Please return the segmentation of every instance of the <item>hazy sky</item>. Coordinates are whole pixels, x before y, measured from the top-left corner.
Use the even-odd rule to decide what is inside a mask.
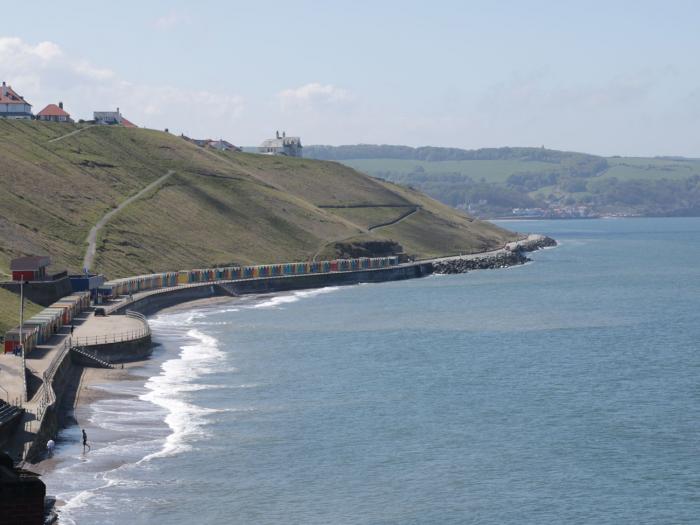
[[[39,110],[47,103],[61,100],[76,118],[90,118],[92,111],[120,107],[124,115],[138,125],[186,133],[195,137],[223,137],[237,144],[255,145],[279,129],[301,137],[304,144],[382,143],[465,147],[539,146],[604,154],[700,156],[700,1],[583,1],[332,1],[140,1],[100,2],[92,1],[22,2],[15,16],[0,17],[0,75]]]

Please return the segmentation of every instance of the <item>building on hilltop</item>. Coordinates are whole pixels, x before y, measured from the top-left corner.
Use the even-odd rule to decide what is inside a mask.
[[[137,126],[128,120],[120,113],[120,109],[116,107],[116,111],[97,111],[93,112],[93,117],[96,124],[101,125],[119,125],[128,128],[137,128]]]
[[[105,125],[115,125],[120,124],[122,120],[122,116],[118,107],[115,111],[96,111],[93,113],[94,119],[96,124]]]
[[[207,147],[221,151],[231,151],[238,152],[242,151],[242,149],[227,141],[223,139],[216,140],[208,139],[196,139],[188,137],[183,134],[182,133],[181,138],[196,145],[200,147]]]
[[[220,151],[241,151],[241,149],[233,144],[225,140],[222,139],[218,140],[210,140],[207,146]]]
[[[296,157],[302,157],[302,146],[300,137],[287,137],[286,132],[282,132],[281,136],[278,130],[276,133],[276,138],[266,140],[259,146],[258,151],[261,153],[271,155],[282,155]]]
[[[122,116],[121,120],[120,125],[127,128],[138,128],[138,126],[134,124]]]
[[[32,105],[25,101],[23,97],[15,92],[12,88],[3,81],[0,87],[0,118],[23,119],[31,119],[33,116],[31,112]]]
[[[74,121],[70,118],[70,114],[65,111],[63,107],[63,103],[59,101],[58,105],[54,104],[49,104],[37,114],[37,119],[44,121],[67,122],[72,122]]]

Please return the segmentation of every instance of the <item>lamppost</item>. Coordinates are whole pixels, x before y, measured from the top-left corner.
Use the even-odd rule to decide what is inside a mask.
[[[24,306],[23,287],[26,281],[22,280],[20,282],[20,316],[19,335],[21,354],[22,361],[21,368],[21,372],[23,384],[23,399],[26,403],[28,401],[27,397],[28,395],[27,391],[26,372],[25,347],[23,339],[23,326]]]

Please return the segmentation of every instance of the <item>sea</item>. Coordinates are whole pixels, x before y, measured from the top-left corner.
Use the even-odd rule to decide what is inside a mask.
[[[531,254],[532,261],[524,266],[396,282],[316,289],[271,296],[248,297],[160,313],[150,319],[157,347],[151,360],[133,369],[136,379],[99,385],[104,397],[75,411],[78,424],[62,431],[57,441],[56,467],[43,477],[48,492],[63,502],[59,512],[61,524],[687,524],[700,522],[700,223],[697,217],[502,222],[506,228],[550,235],[561,245]],[[92,449],[83,453],[79,428],[87,428]]]

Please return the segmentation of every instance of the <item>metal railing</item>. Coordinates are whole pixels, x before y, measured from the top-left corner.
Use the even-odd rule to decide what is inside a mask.
[[[128,310],[125,316],[142,322],[142,328],[128,331],[90,336],[74,337],[72,341],[73,346],[81,346],[81,347],[132,341],[141,339],[151,335],[151,331],[145,316],[135,311]]]
[[[122,332],[118,333],[106,334],[91,336],[76,337],[73,339],[75,346],[93,346],[98,345],[132,341],[144,338],[150,335],[150,328],[146,327],[141,329]]]
[[[107,368],[115,368],[111,363],[97,355],[97,352],[91,352],[86,349],[82,347],[75,346],[70,349],[77,353],[87,357]]]

